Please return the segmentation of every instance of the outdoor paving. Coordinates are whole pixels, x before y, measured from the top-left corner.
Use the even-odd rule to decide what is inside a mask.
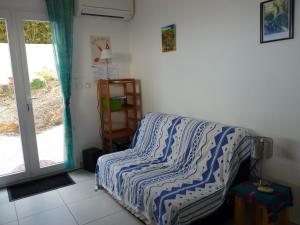
[[[63,140],[63,125],[59,125],[37,135],[37,141],[39,158],[40,162],[42,162],[44,166],[53,163],[58,163],[64,161]],[[22,171],[24,168],[24,164],[23,155],[20,136],[19,137],[3,136],[0,135],[0,155],[1,153],[0,162],[0,176],[14,172],[18,171]]]

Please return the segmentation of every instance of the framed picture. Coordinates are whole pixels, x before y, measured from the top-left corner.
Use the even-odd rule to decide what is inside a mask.
[[[174,24],[172,25],[166,26],[161,28],[162,42],[162,52],[165,52],[176,51],[176,25]]]
[[[101,54],[104,49],[111,49],[111,44],[110,37],[94,36],[90,36],[90,45],[92,57],[92,65],[98,65],[105,64],[105,62],[102,62],[101,59]]]
[[[260,42],[263,43],[288,39],[292,39],[294,36],[294,0],[268,0],[260,4]]]

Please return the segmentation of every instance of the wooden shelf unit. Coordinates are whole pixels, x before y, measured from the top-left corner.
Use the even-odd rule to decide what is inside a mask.
[[[113,141],[121,138],[127,138],[129,142],[133,137],[138,125],[138,111],[137,102],[136,83],[136,79],[115,79],[111,80],[98,80],[98,107],[100,115],[101,128],[101,132],[103,147],[105,153],[112,153]],[[112,86],[117,86],[122,89],[122,95],[119,96],[124,100],[121,109],[112,111],[111,108],[111,98],[118,98],[117,96],[113,96],[111,93]],[[116,112],[120,112],[124,114],[123,128],[114,128],[114,114]],[[103,106],[103,99],[107,100],[106,101],[106,107]]]

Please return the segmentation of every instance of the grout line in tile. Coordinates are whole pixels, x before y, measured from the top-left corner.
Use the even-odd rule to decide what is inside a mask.
[[[85,198],[72,201],[73,202],[67,202],[64,200],[63,200],[65,204],[69,206],[70,205],[76,204],[81,201],[90,199],[96,196],[94,195],[90,196],[86,196]],[[63,199],[62,195],[61,198],[62,199]],[[61,195],[60,192],[59,194]]]
[[[15,200],[13,203],[16,215],[17,219],[18,225],[20,225],[19,218],[16,207]]]
[[[17,216],[19,219],[20,220],[21,220],[34,216],[36,216],[43,213],[57,209],[65,205],[61,205],[51,208],[40,211],[39,212],[28,215],[21,218],[19,218],[18,213]]]
[[[79,225],[79,223],[69,207],[69,204],[75,204],[80,201],[89,199],[95,197],[95,195],[89,196],[86,197],[86,198],[79,200],[69,203],[66,202],[63,198],[63,197],[59,191],[59,189],[56,190],[59,196],[68,210],[71,214],[77,224]],[[81,225],[86,225],[88,224],[104,218],[110,216],[114,215],[115,214],[121,213],[122,211],[121,209],[117,211],[112,213],[95,219]],[[83,182],[87,182],[87,180],[84,180],[78,183],[75,184],[78,184]]]
[[[86,225],[90,223],[92,223],[101,219],[103,219],[110,216],[117,214],[122,212],[123,211],[119,211],[112,213],[98,218],[90,221],[86,223],[85,223],[81,225]]]
[[[102,219],[106,217],[111,216],[118,213],[122,212],[121,208],[120,210],[117,211],[113,213],[100,217],[83,224],[81,225],[86,225],[90,223],[94,222],[100,219]],[[79,223],[76,218],[73,214],[70,208],[69,208],[68,202],[67,204],[61,195],[57,189],[57,191],[60,197],[71,214],[78,225],[79,225]],[[90,196],[84,199],[81,200],[84,200],[89,199],[94,197],[96,196]],[[69,204],[73,204],[79,201],[82,201],[80,200],[70,203]]]
[[[57,191],[57,192],[59,196],[63,202],[65,206],[72,216],[77,225],[79,225],[79,223],[72,212],[69,207],[65,201],[62,197],[58,190]]]
[[[65,204],[69,206],[70,205],[78,203],[80,201],[81,201],[93,198],[97,196],[95,193],[95,195],[93,194],[94,195],[89,195],[85,197],[82,199],[75,200],[71,202],[66,202],[63,198],[63,197],[60,192],[60,190],[57,190],[57,193],[58,191],[60,197]]]

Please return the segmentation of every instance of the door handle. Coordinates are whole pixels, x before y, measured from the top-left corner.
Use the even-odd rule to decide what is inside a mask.
[[[30,111],[32,103],[32,100],[35,99],[31,97],[27,97],[26,106],[28,113]]]
[[[32,107],[32,100],[38,99],[38,97],[27,97],[27,101],[26,106],[28,113]]]
[[[26,104],[27,108],[27,111],[30,112],[30,104],[28,103]]]

